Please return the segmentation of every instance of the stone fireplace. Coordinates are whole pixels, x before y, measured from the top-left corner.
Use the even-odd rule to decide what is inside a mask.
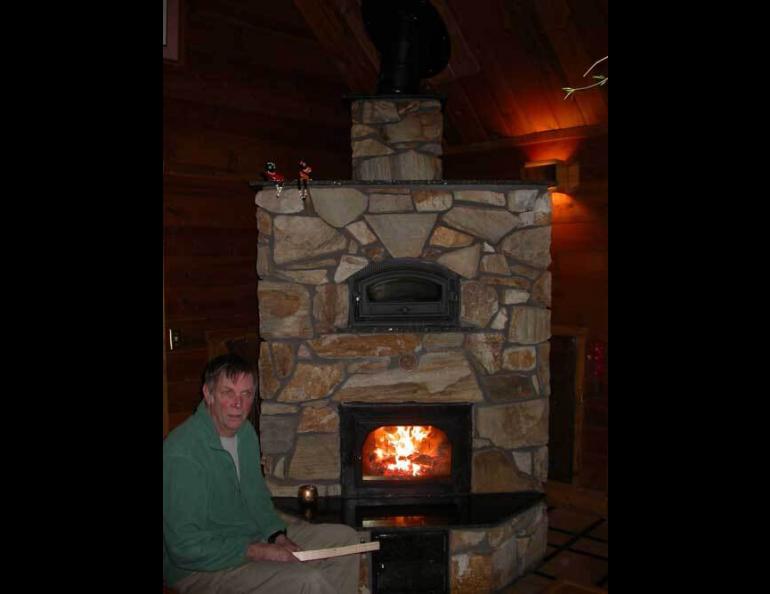
[[[438,99],[422,97],[372,98],[352,101],[354,181],[311,181],[310,195],[304,202],[295,188],[288,184],[279,196],[267,182],[255,182],[258,226],[258,297],[261,344],[259,362],[260,437],[267,483],[275,497],[295,497],[300,484],[315,483],[322,498],[348,495],[341,442],[350,437],[340,421],[340,408],[351,405],[397,411],[398,407],[466,405],[470,421],[467,449],[468,495],[542,492],[547,470],[549,371],[551,198],[544,185],[511,182],[443,181],[441,175],[441,107]],[[506,585],[539,560],[545,552],[546,521],[543,502],[504,522],[488,526],[454,527],[449,534],[452,592],[488,592]],[[373,291],[369,312],[405,310],[397,322],[361,323],[356,280],[406,263],[435,272],[438,286],[446,278],[446,304],[431,304],[432,287],[417,290],[425,298],[403,297],[399,288]],[[430,326],[411,314],[450,306],[456,307],[455,319]],[[400,420],[382,427],[431,425],[420,417],[411,422]],[[386,488],[384,477],[378,477],[376,486]]]

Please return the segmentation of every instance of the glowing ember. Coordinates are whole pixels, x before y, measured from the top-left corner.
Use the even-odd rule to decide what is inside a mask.
[[[370,433],[364,444],[363,468],[364,480],[401,478],[449,476],[451,469],[451,446],[444,431],[430,426],[384,426]]]

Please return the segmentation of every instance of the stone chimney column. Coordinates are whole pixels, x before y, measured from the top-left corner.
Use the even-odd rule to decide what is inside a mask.
[[[441,102],[437,97],[428,96],[395,97],[387,96],[377,96],[368,98],[356,98],[352,100],[352,127],[351,132],[353,181],[409,181],[440,180],[442,175],[442,150],[443,116]]]

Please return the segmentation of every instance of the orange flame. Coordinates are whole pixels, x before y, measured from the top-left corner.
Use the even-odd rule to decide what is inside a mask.
[[[370,480],[376,475],[386,477],[415,477],[443,475],[448,474],[451,462],[450,449],[444,432],[431,426],[409,426],[384,426],[377,429],[369,435],[364,446],[364,473]]]

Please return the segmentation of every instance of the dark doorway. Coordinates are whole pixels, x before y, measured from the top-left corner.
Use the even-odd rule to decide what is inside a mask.
[[[576,414],[578,397],[577,390],[578,352],[578,336],[553,335],[550,341],[550,373],[551,391],[549,407],[549,454],[548,479],[572,484],[575,470],[574,466],[576,442]]]

